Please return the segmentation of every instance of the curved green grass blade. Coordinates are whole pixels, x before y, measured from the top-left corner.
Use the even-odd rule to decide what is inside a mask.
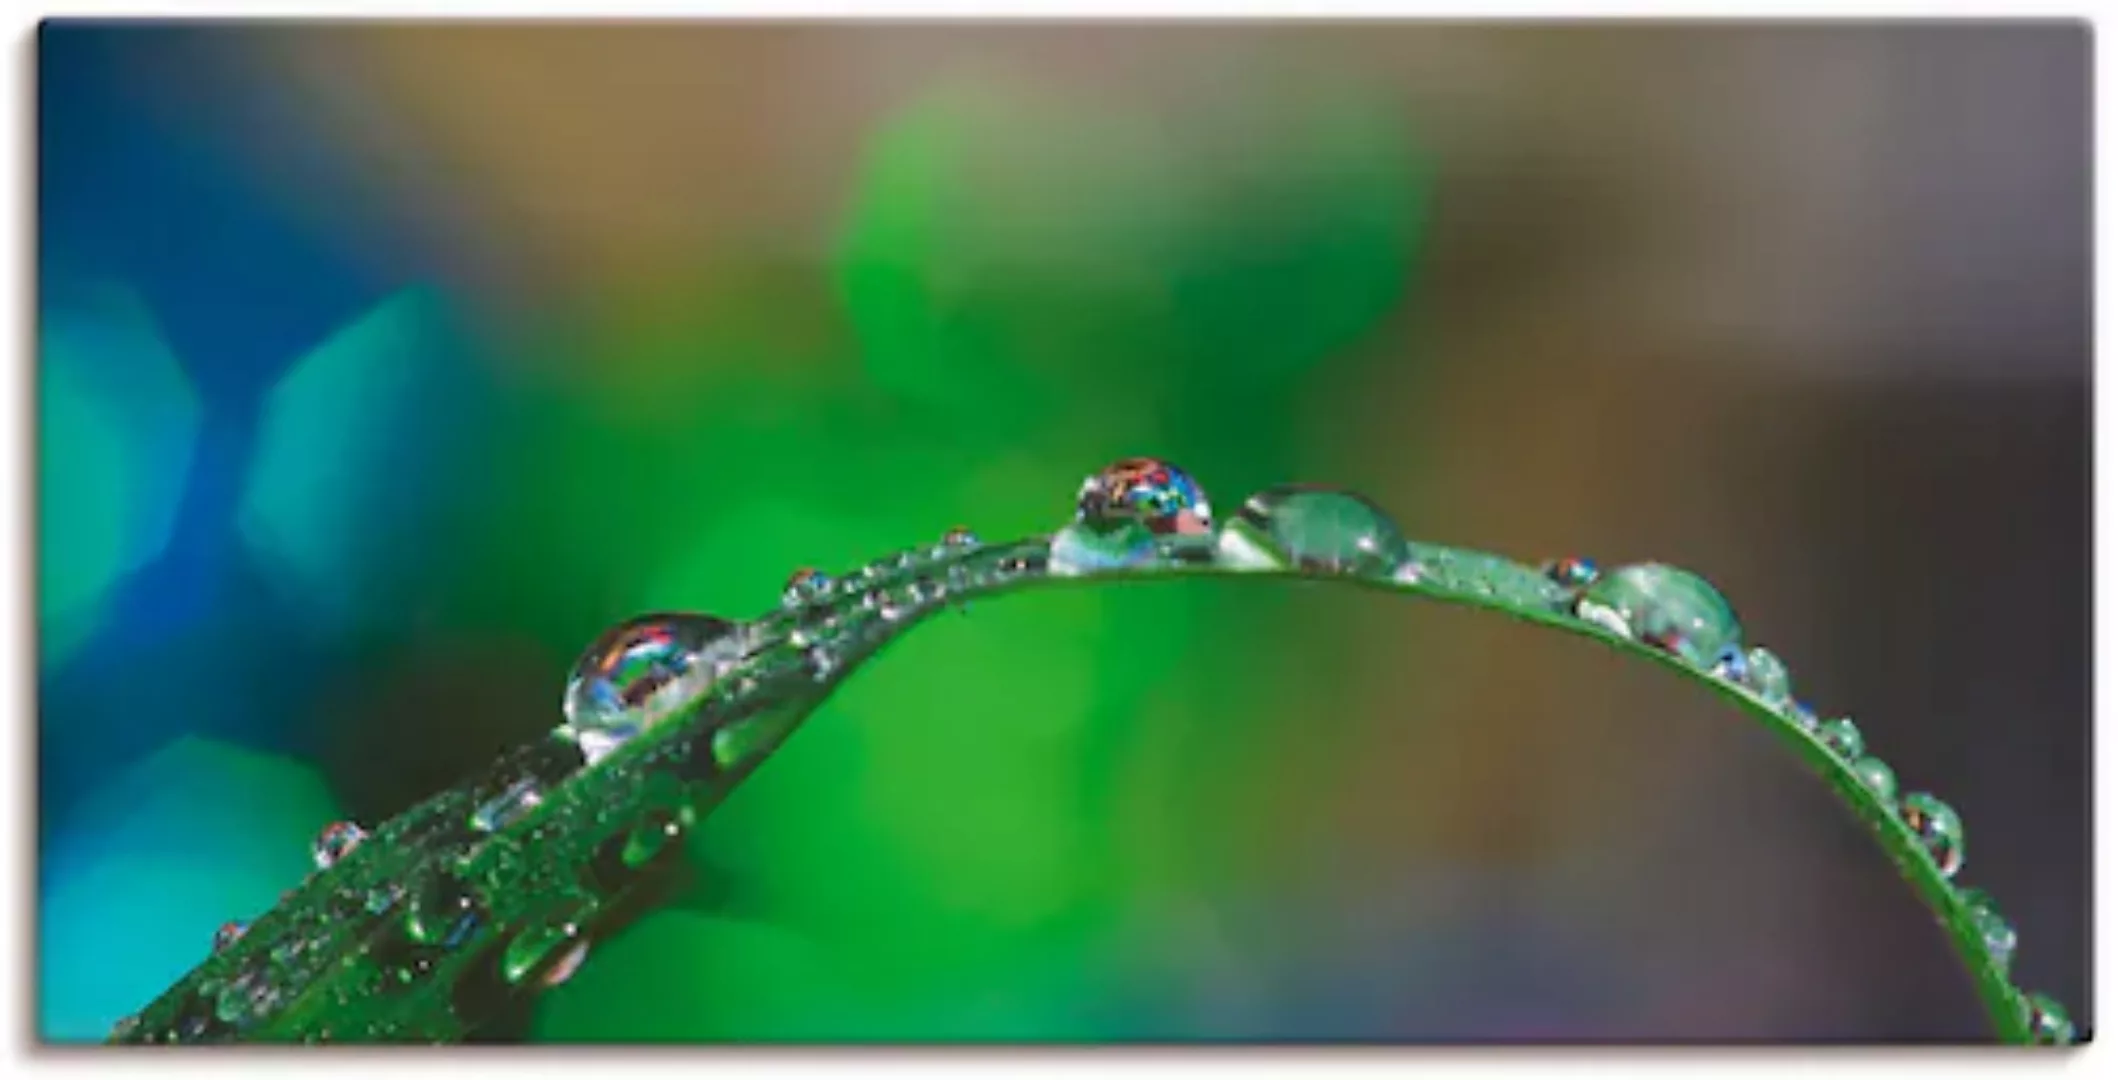
[[[886,557],[841,578],[805,577],[780,609],[729,628],[715,646],[728,660],[677,705],[588,761],[568,728],[384,823],[351,852],[292,889],[282,903],[112,1033],[119,1042],[332,1041],[448,1042],[513,1034],[545,980],[574,965],[573,945],[607,936],[665,898],[684,865],[678,839],[764,761],[838,685],[922,620],[963,603],[1036,588],[1078,588],[1187,577],[1327,580],[1485,610],[1597,641],[1698,683],[1774,734],[1862,822],[1943,928],[2001,1042],[2072,1042],[2074,1030],[2055,1001],[2015,988],[2006,972],[2014,937],[1983,894],[1954,886],[1890,789],[1872,788],[1849,758],[1835,751],[1811,718],[1652,633],[1644,641],[1623,622],[1574,614],[1586,584],[1477,551],[1405,541],[1378,511],[1325,521],[1311,552],[1273,534],[1258,496],[1233,523],[1207,529],[1202,494],[1194,529],[1154,532],[1135,520],[990,546],[957,532],[935,545]],[[1992,947],[1996,928],[2007,929],[2007,948]]]

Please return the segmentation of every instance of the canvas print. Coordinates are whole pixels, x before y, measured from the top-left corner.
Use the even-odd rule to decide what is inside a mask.
[[[2089,1039],[2089,27],[2071,22],[1404,22],[46,22],[35,44],[36,1030],[45,1044],[1146,1044],[2079,1043]]]

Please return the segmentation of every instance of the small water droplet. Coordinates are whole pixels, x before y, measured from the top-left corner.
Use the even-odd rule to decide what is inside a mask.
[[[312,846],[313,861],[319,870],[328,869],[347,856],[367,837],[367,833],[357,823],[350,821],[337,821],[328,824],[320,830]]]
[[[1944,878],[1952,878],[1960,869],[1964,860],[1964,834],[1960,819],[1954,810],[1939,798],[1925,792],[1916,792],[1905,796],[1900,808],[1900,815],[1919,837]]]
[[[226,949],[233,944],[247,931],[249,924],[246,920],[231,920],[222,924],[216,931],[212,940],[212,949],[216,952]]]
[[[1584,557],[1570,556],[1549,561],[1542,568],[1542,572],[1554,582],[1569,588],[1583,588],[1593,583],[1600,572],[1595,562]]]
[[[1353,492],[1313,485],[1282,485],[1251,495],[1240,508],[1237,520],[1257,535],[1275,553],[1298,569],[1310,572],[1382,577],[1405,559],[1405,537],[1388,514],[1367,499]]]
[[[725,665],[740,657],[743,636],[739,625],[708,615],[663,613],[637,617],[606,631],[584,653],[573,669],[564,700],[566,723],[561,731],[579,745],[590,764],[703,694]]]
[[[634,829],[625,842],[622,858],[627,869],[639,870],[658,860],[662,856],[675,850],[672,843],[682,835],[682,826],[675,816],[664,812],[655,812]]]
[[[1843,760],[1852,761],[1861,757],[1865,748],[1863,736],[1855,722],[1850,718],[1841,717],[1815,725],[1811,714],[1817,737],[1826,747]]]
[[[1960,897],[1974,925],[1979,931],[1989,957],[2004,975],[2008,970],[2018,943],[2017,932],[2001,911],[1996,901],[1982,889],[1967,888],[1960,891]]]
[[[1861,783],[1880,798],[1886,800],[1894,799],[1897,789],[1897,780],[1893,770],[1884,761],[1872,756],[1864,756],[1853,763],[1850,769]]]
[[[1651,563],[1624,566],[1604,574],[1582,591],[1574,609],[1576,616],[1674,654],[1697,667],[1708,670],[1740,636],[1740,627],[1732,610],[1718,590],[1694,573],[1663,564]]]
[[[1154,535],[1206,536],[1212,529],[1212,511],[1203,488],[1183,469],[1160,459],[1140,457],[1116,461],[1084,481],[1076,499],[1076,521],[1098,531],[1107,531],[1133,523]]]
[[[1791,690],[1791,680],[1784,662],[1772,651],[1761,646],[1751,648],[1746,654],[1744,684],[1769,704],[1780,705],[1788,701]]]
[[[1740,644],[1731,644],[1723,648],[1714,660],[1710,670],[1715,676],[1725,681],[1739,685],[1747,684],[1748,668],[1744,651]]]
[[[547,988],[557,987],[570,979],[585,962],[589,952],[589,941],[583,940],[575,943],[547,972],[540,981]]]
[[[2075,1028],[2067,1012],[2055,999],[2044,993],[2034,992],[2025,995],[2024,1002],[2033,1036],[2037,1043],[2047,1045],[2066,1045],[2075,1042]]]
[[[502,964],[503,977],[509,984],[519,984],[556,952],[577,942],[579,931],[577,923],[572,918],[560,918],[542,924],[518,935],[506,948]]]
[[[795,571],[790,577],[783,591],[783,604],[791,608],[821,598],[829,593],[834,580],[814,567],[804,567]]]
[[[941,543],[944,549],[959,550],[976,546],[979,541],[975,533],[967,526],[957,525],[944,532]]]
[[[478,911],[475,893],[467,883],[453,874],[444,872],[434,875],[413,896],[406,915],[405,928],[408,939],[415,944],[446,949],[456,947],[475,927]]]

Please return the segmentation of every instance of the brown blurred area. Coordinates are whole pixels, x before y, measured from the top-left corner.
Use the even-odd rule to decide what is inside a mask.
[[[683,318],[638,308],[639,282],[827,257],[865,132],[941,79],[1023,86],[1082,111],[1140,115],[1186,149],[1183,168],[1208,177],[1224,163],[1200,128],[1263,147],[1286,118],[1259,103],[1351,87],[1398,110],[1436,170],[1414,317],[1372,340],[1377,372],[1310,402],[1331,478],[1368,490],[1416,536],[1534,558],[1575,552],[1613,563],[1657,558],[1700,569],[1734,598],[1755,638],[1780,650],[1821,710],[1853,713],[1910,788],[1934,787],[1964,812],[1972,870],[2025,928],[2018,973],[2089,1017],[2087,885],[2089,178],[2088,29],[2084,25],[1865,26],[583,27],[561,36],[501,28],[276,31],[288,106],[391,121],[345,124],[407,214],[426,207],[434,272],[498,298],[630,318]],[[1414,657],[1378,634],[1341,699],[1380,732],[1408,714],[1469,720],[1406,725],[1393,749],[1322,785],[1316,820],[1296,824],[1322,877],[1395,898],[1385,920],[1477,928],[1481,911],[1522,908],[1636,964],[1614,978],[1606,1033],[1977,1037],[1981,1021],[1930,926],[1814,783],[1692,692],[1575,644],[1446,612],[1423,615]],[[1332,860],[1381,846],[1412,866],[1503,866],[1504,881],[1453,892]],[[1531,963],[1461,989],[1467,996],[1536,993]]]

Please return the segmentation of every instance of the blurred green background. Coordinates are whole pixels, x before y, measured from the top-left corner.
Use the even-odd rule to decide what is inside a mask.
[[[48,1039],[95,1038],[200,959],[217,924],[261,910],[306,870],[306,838],[335,815],[376,822],[554,722],[566,666],[601,627],[644,609],[761,612],[796,566],[846,567],[963,524],[996,539],[1059,525],[1084,474],[1123,455],[1159,454],[1194,471],[1225,515],[1251,489],[1294,479],[1354,486],[1397,512],[1408,535],[1514,554],[1678,561],[1717,580],[1822,710],[1853,713],[1908,784],[1949,797],[1969,822],[1969,871],[2021,924],[2019,974],[2091,1022],[2086,981],[2086,29],[2071,26],[1613,27],[225,26],[46,24],[39,42],[39,1024]],[[1983,1033],[1969,986],[1873,845],[1790,760],[1695,690],[1522,626],[1327,588],[1175,584],[1011,598],[923,628],[852,681],[692,841],[717,886],[605,943],[536,1017],[545,1039],[1959,1039]]]

